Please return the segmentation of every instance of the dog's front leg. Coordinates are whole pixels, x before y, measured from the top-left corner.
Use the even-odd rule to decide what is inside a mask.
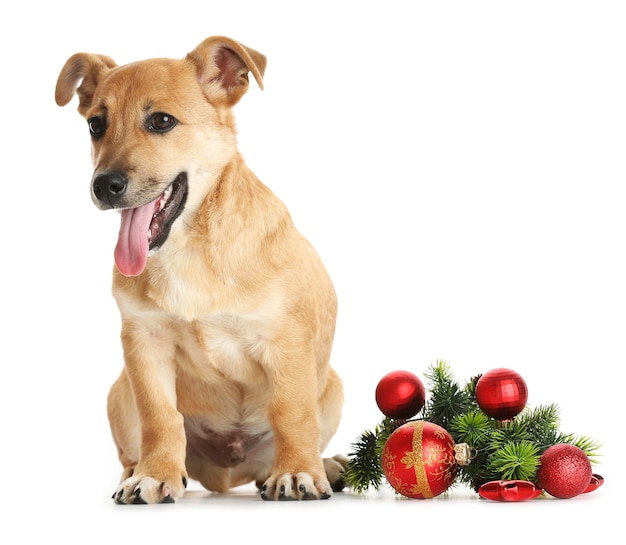
[[[303,357],[299,354],[280,364],[275,371],[272,382],[272,392],[269,416],[274,435],[274,461],[271,476],[266,480],[261,489],[261,495],[264,500],[289,500],[326,499],[332,496],[332,489],[327,478],[320,452],[321,435],[320,430],[318,380],[313,356]]]
[[[176,410],[176,373],[174,359],[175,344],[172,339],[168,339],[168,329],[151,324],[149,328],[137,321],[123,319],[122,339],[125,361],[125,370],[113,387],[109,396],[109,417],[112,431],[125,469],[122,481],[113,496],[116,503],[155,503],[172,502],[183,495],[187,479],[185,465],[186,442],[182,415]]]

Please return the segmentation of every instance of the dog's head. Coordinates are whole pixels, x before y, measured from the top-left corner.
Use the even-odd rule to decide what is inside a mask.
[[[78,112],[87,119],[91,136],[94,171],[91,183],[92,200],[101,209],[120,209],[121,227],[115,252],[116,264],[122,274],[133,276],[143,272],[150,251],[164,244],[173,226],[184,223],[184,218],[195,214],[207,192],[236,152],[236,138],[231,109],[248,90],[248,73],[252,72],[261,89],[266,60],[263,55],[226,37],[211,37],[204,41],[183,59],[152,59],[119,66],[109,57],[79,52],[68,59],[58,78],[55,97],[59,106],[68,104],[76,92],[79,98]]]

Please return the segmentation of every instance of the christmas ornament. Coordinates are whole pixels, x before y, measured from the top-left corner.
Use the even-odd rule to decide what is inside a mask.
[[[375,398],[378,406],[382,413],[389,418],[398,419],[409,419],[416,415],[424,406],[426,394],[424,386],[421,380],[417,376],[410,372],[401,370],[389,373],[380,380],[375,391]]]
[[[520,480],[510,480],[508,481],[491,481],[480,486],[478,490],[479,495],[484,498],[496,501],[516,502],[537,498],[543,490],[530,481]]]
[[[554,445],[569,444],[581,449],[593,465],[596,461],[600,444],[588,437],[559,431],[559,409],[555,403],[529,408],[501,420],[486,414],[478,402],[485,404],[484,393],[477,392],[477,383],[488,374],[472,377],[462,385],[456,382],[448,364],[440,359],[424,373],[427,380],[428,399],[414,420],[397,420],[386,417],[372,429],[365,430],[353,445],[343,477],[345,484],[357,493],[363,493],[371,489],[379,490],[384,482],[398,486],[401,492],[419,486],[415,471],[404,476],[405,468],[400,464],[401,459],[415,457],[422,449],[412,449],[412,440],[405,439],[404,451],[388,448],[387,442],[394,431],[409,424],[426,426],[436,425],[448,432],[454,445],[456,464],[455,484],[466,484],[482,496],[499,501],[521,501],[532,498],[544,485],[536,479],[542,453]],[[594,474],[587,481],[583,493],[590,492],[601,486],[604,480],[601,476]],[[507,379],[513,377],[515,388],[524,383],[517,374],[507,369],[504,375]],[[518,403],[527,397],[518,393]],[[412,434],[416,428],[409,428]]]
[[[409,498],[422,499],[432,498],[444,492],[454,481],[457,469],[453,439],[445,429],[433,423],[422,421],[413,421],[402,425],[394,430],[389,436],[384,446],[381,459],[383,471],[390,485],[399,493]]]
[[[541,487],[552,496],[563,499],[571,498],[583,493],[591,484],[592,474],[591,464],[585,452],[577,446],[569,444],[556,444],[545,450],[540,459],[540,465],[537,471],[537,479]]]
[[[478,379],[475,389],[476,401],[485,414],[498,420],[509,420],[521,412],[526,404],[528,396],[527,386],[523,378],[515,371],[504,368],[498,368],[485,373]]]

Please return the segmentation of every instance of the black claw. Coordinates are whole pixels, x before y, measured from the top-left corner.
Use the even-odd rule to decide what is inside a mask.
[[[133,491],[133,499],[132,503],[137,505],[142,504],[147,504],[147,503],[141,496],[141,488],[139,487]]]
[[[188,485],[187,479],[184,475],[182,478],[182,482],[185,489],[187,488],[187,483]]]
[[[161,503],[162,503],[166,504],[175,503],[175,501],[171,496],[170,494],[163,499]]]
[[[126,504],[125,503],[122,499],[123,494],[123,490],[118,491],[120,492],[114,493],[113,498],[116,503],[122,505]]]
[[[320,499],[325,500],[330,498],[331,496],[331,495],[327,493],[323,493],[322,495],[321,493]]]

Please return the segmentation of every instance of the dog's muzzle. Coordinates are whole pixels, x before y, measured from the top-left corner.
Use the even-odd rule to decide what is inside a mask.
[[[121,214],[121,222],[117,245],[114,254],[119,271],[126,276],[135,276],[142,273],[146,265],[149,252],[157,250],[168,238],[172,225],[183,211],[187,195],[187,173],[181,172],[160,194],[150,195],[142,192],[133,196],[128,189],[130,180],[123,174],[116,171],[96,175],[91,185],[95,203],[101,210],[118,209]],[[133,202],[139,196],[150,200],[137,203]]]

